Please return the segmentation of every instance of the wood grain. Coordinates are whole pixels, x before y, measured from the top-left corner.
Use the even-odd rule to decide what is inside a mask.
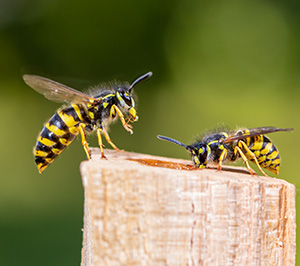
[[[84,223],[82,257],[82,266],[99,265],[215,265],[295,265],[295,187],[284,180],[261,176],[251,176],[245,168],[225,167],[221,172],[214,169],[189,170],[189,161],[126,152],[104,151],[108,159],[101,159],[99,149],[92,149],[92,159],[81,164],[82,179],[85,192]]]

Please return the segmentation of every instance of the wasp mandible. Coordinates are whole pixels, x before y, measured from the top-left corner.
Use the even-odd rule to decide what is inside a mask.
[[[256,164],[263,175],[267,176],[262,168],[266,169],[277,174],[279,173],[280,164],[281,160],[277,148],[265,134],[281,131],[292,131],[293,128],[260,127],[258,128],[244,129],[239,129],[234,132],[226,133],[228,132],[217,132],[209,134],[200,141],[190,145],[186,145],[178,141],[168,137],[162,136],[157,136],[159,139],[171,142],[176,144],[182,146],[191,153],[193,163],[196,168],[206,168],[209,162],[218,164],[218,170],[221,170],[222,164],[227,161],[233,162],[240,158],[242,158],[248,169],[253,176],[255,173],[248,164],[248,159]]]
[[[73,140],[80,133],[83,147],[88,159],[90,158],[90,153],[88,144],[86,140],[86,132],[91,132],[96,130],[102,157],[105,159],[101,134],[103,134],[108,143],[116,150],[119,150],[111,140],[107,132],[109,124],[119,116],[123,126],[128,132],[133,133],[130,123],[138,120],[133,93],[135,86],[150,78],[153,72],[148,72],[135,80],[130,84],[126,82],[113,82],[104,84],[97,89],[91,90],[90,94],[84,93],[76,90],[52,80],[40,76],[32,75],[24,75],[23,78],[26,84],[50,100],[57,102],[67,102],[72,104],[58,110],[49,120],[39,134],[34,151],[35,160],[40,174],[51,163],[55,160],[55,159]]]

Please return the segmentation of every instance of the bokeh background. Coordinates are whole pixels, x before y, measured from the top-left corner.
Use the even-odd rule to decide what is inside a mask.
[[[296,129],[294,133],[276,133],[270,136],[281,152],[282,165],[279,177],[291,182],[300,188],[300,181],[298,168],[300,148],[300,15],[300,2],[291,0],[285,1],[268,1],[264,0],[240,1],[203,0],[187,1],[165,1],[161,0],[143,1],[131,0],[123,1],[19,0],[0,0],[0,106],[1,122],[0,141],[1,145],[0,176],[0,265],[79,265],[82,233],[83,193],[79,170],[80,162],[87,159],[78,139],[40,176],[33,161],[32,149],[38,133],[48,118],[55,112],[60,105],[49,101],[25,85],[21,78],[22,74],[37,74],[48,77],[78,89],[115,79],[131,81],[138,76],[152,70],[154,76],[135,90],[139,98],[138,111],[140,120],[134,124],[134,136],[127,133],[118,122],[111,127],[111,138],[121,148],[131,151],[188,159],[189,155],[184,149],[155,139],[157,134],[168,135],[189,144],[206,130],[223,124],[231,128],[267,126],[292,127]],[[92,135],[89,139],[91,146],[97,146],[96,137]]]

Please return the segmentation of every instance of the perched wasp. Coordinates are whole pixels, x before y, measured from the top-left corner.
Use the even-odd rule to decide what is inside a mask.
[[[24,75],[23,78],[26,84],[50,100],[57,102],[69,102],[71,105],[58,110],[50,119],[39,134],[34,151],[35,160],[40,174],[51,163],[55,160],[55,159],[73,140],[80,133],[83,147],[88,159],[90,158],[89,146],[86,140],[86,132],[90,132],[96,130],[102,157],[105,158],[103,148],[101,134],[103,134],[109,144],[116,150],[118,149],[111,140],[107,132],[108,126],[118,115],[124,128],[132,134],[132,127],[129,123],[138,120],[135,107],[135,102],[133,96],[133,89],[137,85],[151,77],[153,73],[149,72],[138,78],[130,84],[126,82],[124,83],[112,82],[92,91],[89,95],[73,89],[67,86],[43,77],[34,75]],[[128,118],[125,122],[124,114]]]
[[[239,158],[242,158],[251,174],[254,175],[255,173],[248,164],[248,159],[256,164],[263,175],[267,176],[262,168],[266,169],[277,174],[279,173],[280,163],[281,162],[278,150],[268,137],[263,134],[265,134],[280,131],[290,131],[294,129],[290,128],[262,127],[258,128],[246,129],[240,129],[234,132],[229,133],[223,132],[217,132],[207,135],[200,141],[190,145],[186,145],[178,141],[168,137],[162,136],[157,136],[159,139],[171,142],[176,144],[182,146],[191,153],[193,163],[196,168],[206,168],[208,163],[218,163],[218,170],[221,170],[222,163],[227,161],[231,162],[235,161]]]

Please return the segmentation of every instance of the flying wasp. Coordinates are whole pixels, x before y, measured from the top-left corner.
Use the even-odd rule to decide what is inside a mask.
[[[228,133],[226,132],[217,132],[207,135],[199,142],[190,145],[186,145],[178,141],[168,137],[162,136],[157,136],[159,139],[171,142],[176,144],[182,146],[191,153],[193,163],[196,168],[206,168],[209,163],[218,163],[218,170],[221,170],[222,164],[228,161],[233,162],[240,158],[242,158],[251,175],[256,175],[249,165],[248,159],[256,164],[263,175],[267,176],[262,168],[266,169],[277,174],[279,173],[280,164],[281,160],[277,148],[265,134],[281,131],[290,131],[294,129],[290,128],[262,127],[257,128],[245,129],[238,129],[237,131]]]
[[[73,141],[76,136],[80,133],[83,147],[88,159],[90,159],[90,153],[88,144],[86,140],[86,132],[91,132],[96,130],[102,157],[105,158],[101,134],[103,134],[108,143],[116,150],[119,150],[111,140],[107,131],[110,123],[118,117],[119,117],[124,128],[133,135],[132,127],[130,123],[138,120],[133,93],[135,86],[150,78],[153,72],[149,72],[135,79],[131,84],[126,82],[122,83],[112,82],[92,91],[88,94],[76,90],[52,80],[40,76],[32,75],[24,75],[23,78],[26,84],[50,100],[57,102],[67,102],[72,104],[58,110],[50,119],[39,134],[34,150],[35,162],[41,174],[49,164],[53,162],[58,155]]]

